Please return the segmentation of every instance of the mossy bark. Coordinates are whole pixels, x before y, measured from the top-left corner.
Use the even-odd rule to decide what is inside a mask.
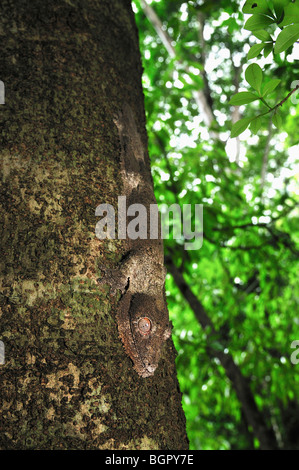
[[[97,239],[95,235],[95,208],[101,203],[111,203],[115,208],[122,183],[120,172],[120,142],[113,118],[126,102],[132,107],[145,148],[147,143],[141,82],[141,66],[136,27],[129,0],[68,0],[56,2],[49,0],[2,0],[1,5],[1,24],[0,33],[2,38],[1,79],[5,85],[5,104],[0,106],[2,183],[1,198],[1,295],[0,338],[5,346],[5,364],[0,366],[0,449],[186,449],[188,445],[175,368],[175,352],[171,341],[167,340],[160,364],[154,376],[144,379],[136,374],[118,336],[115,314],[118,300],[96,285],[100,263],[113,264],[122,256],[124,248],[122,241]]]

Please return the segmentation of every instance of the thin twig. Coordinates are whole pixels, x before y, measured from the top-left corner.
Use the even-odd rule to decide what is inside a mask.
[[[284,104],[295,91],[299,89],[299,84],[297,84],[295,88],[289,92],[287,96],[285,98],[272,108],[272,110],[273,110]]]

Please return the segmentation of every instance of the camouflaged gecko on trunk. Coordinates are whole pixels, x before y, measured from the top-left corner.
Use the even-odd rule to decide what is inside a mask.
[[[102,268],[103,276],[98,280],[99,284],[109,284],[111,288],[111,294],[115,294],[119,289],[121,293],[117,314],[118,331],[126,352],[134,363],[134,368],[141,377],[152,376],[158,366],[162,348],[165,341],[171,334],[171,326],[169,319],[164,289],[166,270],[164,266],[163,245],[161,239],[150,239],[149,223],[146,219],[144,222],[147,226],[147,239],[126,239],[126,253],[123,259],[115,269],[108,270]],[[141,140],[137,130],[133,113],[129,106],[125,105],[120,115],[115,118],[115,123],[118,129],[121,148],[121,169],[123,181],[124,194],[127,199],[127,205],[142,204],[147,210],[147,215],[151,204],[156,204],[153,192],[152,179],[150,172],[149,162],[145,162],[145,154]]]

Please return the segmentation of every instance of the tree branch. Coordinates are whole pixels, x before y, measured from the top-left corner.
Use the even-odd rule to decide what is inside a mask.
[[[278,108],[284,104],[290,97],[293,93],[299,89],[299,83],[294,89],[289,92],[287,96],[274,106],[272,107],[266,102],[264,98],[260,98],[263,103],[269,108],[268,110],[262,113],[255,117],[257,117],[264,116],[274,111],[274,113],[276,112]]]
[[[293,93],[299,89],[299,84],[297,84],[295,88],[289,92],[287,96],[271,109],[275,109],[278,108],[278,107],[283,105],[289,98]]]
[[[156,31],[162,42],[169,54],[171,58],[175,59],[182,66],[182,62],[178,59],[170,37],[167,32],[163,30],[162,23],[157,15],[151,6],[147,4],[146,0],[140,0],[143,10],[145,14],[149,20]],[[205,95],[202,90],[193,90],[193,96],[199,109],[202,113],[205,124],[209,127],[214,119],[213,111],[211,109],[208,103]],[[190,74],[189,66],[184,66],[186,74]]]
[[[269,119],[268,129],[268,133],[265,147],[263,155],[262,165],[261,174],[261,179],[260,183],[261,187],[261,190],[263,190],[265,182],[268,164],[268,160],[270,148],[270,144],[272,137],[272,132],[273,128],[272,125],[272,121],[273,120]]]
[[[175,58],[176,57],[176,53],[174,47],[173,47],[171,39],[168,34],[164,29],[163,31],[163,27],[162,23],[157,15],[150,5],[149,6],[145,0],[140,0],[143,10],[148,19],[151,23],[156,31],[171,58]]]
[[[205,239],[210,243],[214,244],[220,248],[225,248],[233,250],[247,251],[254,250],[258,250],[263,247],[269,245],[268,241],[260,244],[258,245],[236,245],[238,246],[230,245],[226,245],[228,244],[222,241],[217,241],[212,239],[205,234],[203,234],[204,239]]]
[[[269,224],[260,222],[255,224],[251,223],[246,223],[241,225],[233,226],[226,226],[219,228],[220,227],[213,228],[213,231],[223,232],[224,231],[251,228],[257,227],[266,229],[271,238],[272,243],[274,246],[278,246],[280,242],[284,247],[288,248],[291,252],[297,256],[299,255],[299,252],[296,247],[289,234],[285,232],[279,230],[273,227]],[[261,248],[270,244],[269,239],[258,245],[235,246],[227,245],[225,242],[213,240],[204,234],[204,238],[211,243],[218,245],[221,247],[236,250],[248,250],[257,249]],[[281,217],[277,217],[272,219],[271,223],[272,223]]]

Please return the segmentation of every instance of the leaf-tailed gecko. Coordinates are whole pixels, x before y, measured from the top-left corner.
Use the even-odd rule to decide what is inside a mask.
[[[126,240],[126,254],[116,269],[108,270],[101,268],[105,274],[98,280],[99,284],[109,284],[111,288],[111,294],[115,294],[120,289],[121,295],[117,312],[118,331],[126,352],[134,363],[134,368],[141,377],[147,377],[153,375],[158,365],[163,345],[166,340],[171,334],[171,330],[164,288],[166,272],[164,265],[163,245],[161,239],[150,239],[149,224],[147,224],[148,235],[147,239]],[[149,162],[145,162],[145,154],[141,139],[138,133],[133,113],[129,106],[125,105],[121,113],[116,117],[114,121],[118,129],[121,149],[121,168],[124,192],[127,198],[128,205],[139,203],[149,209],[150,204],[156,204],[153,191],[152,178],[150,172]]]

